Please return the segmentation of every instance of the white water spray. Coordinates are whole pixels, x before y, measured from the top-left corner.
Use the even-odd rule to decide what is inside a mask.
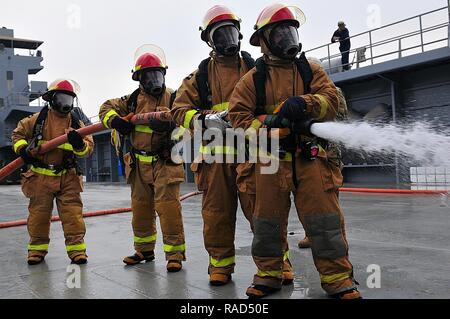
[[[315,135],[330,141],[341,143],[346,147],[350,149],[363,151],[369,153],[385,153],[396,154],[418,161],[424,166],[443,167],[450,167],[450,132],[443,131],[439,132],[432,128],[429,124],[420,122],[407,126],[403,126],[391,124],[386,125],[372,124],[363,122],[351,123],[344,123],[331,122],[314,124],[311,128],[311,132]]]

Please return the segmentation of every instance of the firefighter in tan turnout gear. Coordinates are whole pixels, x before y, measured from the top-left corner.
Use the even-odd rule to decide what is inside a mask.
[[[76,112],[73,111],[74,101],[79,91],[79,87],[77,83],[71,80],[61,79],[52,83],[42,98],[49,103],[40,112],[20,121],[17,127],[12,134],[13,147],[15,152],[22,157],[26,164],[31,166],[30,170],[23,175],[22,184],[23,193],[30,200],[29,205],[28,230],[30,237],[28,248],[28,264],[33,265],[41,263],[47,254],[50,240],[49,235],[52,212],[55,198],[64,233],[67,253],[72,262],[78,264],[83,264],[87,263],[86,247],[84,240],[86,230],[82,214],[83,203],[80,194],[83,190],[81,171],[77,163],[77,157],[88,157],[93,151],[94,144],[91,135],[83,138],[75,131],[84,126]],[[37,155],[37,148],[47,142],[68,133],[68,142],[43,155]]]
[[[171,159],[171,150],[173,145],[171,141],[171,134],[176,127],[174,123],[154,120],[148,125],[134,125],[124,119],[131,114],[135,114],[155,112],[170,112],[171,103],[173,99],[173,92],[165,86],[166,64],[164,52],[158,47],[153,45],[144,45],[136,51],[136,61],[132,79],[140,82],[140,87],[131,95],[105,102],[101,107],[99,115],[101,120],[105,126],[118,132],[123,136],[129,136],[132,149],[124,158],[127,183],[131,184],[131,193],[133,217],[132,222],[134,237],[135,254],[124,259],[124,263],[128,265],[134,265],[144,261],[153,261],[155,257],[154,251],[157,238],[156,221],[156,211],[159,217],[163,236],[164,250],[167,261],[167,269],[170,273],[182,270],[182,263],[185,259],[185,241],[180,198],[180,185],[184,180],[184,172],[183,165],[174,164]]]
[[[178,91],[172,111],[175,122],[187,129],[194,129],[195,123],[200,123],[201,129],[219,129],[223,131],[229,127],[226,119],[231,93],[238,82],[248,71],[254,67],[254,61],[249,54],[240,50],[240,42],[242,38],[240,31],[240,20],[234,13],[224,6],[214,6],[206,13],[201,29],[201,39],[213,49],[209,58],[203,61],[197,70],[185,79]],[[236,213],[239,200],[245,216],[251,223],[254,207],[255,196],[254,177],[254,165],[249,163],[238,164],[233,162],[229,163],[208,162],[204,160],[194,162],[191,167],[195,175],[195,179],[199,190],[203,192],[202,214],[204,223],[204,245],[210,256],[208,270],[211,285],[220,286],[230,283],[236,260],[234,242],[235,236]],[[213,156],[226,158],[234,155],[236,151],[234,147],[225,145],[212,147],[207,146],[210,141],[204,141],[200,152],[203,159]],[[289,278],[294,279],[290,269]]]
[[[284,128],[287,120],[290,133],[280,140],[280,150],[271,155],[279,166],[275,174],[265,174],[263,169],[266,165],[259,160],[256,169],[256,197],[252,254],[258,270],[246,294],[251,298],[260,298],[274,293],[280,289],[282,284],[283,254],[281,239],[284,225],[287,221],[291,203],[289,195],[293,194],[296,207],[307,235],[311,241],[313,258],[321,279],[322,287],[330,296],[345,299],[355,299],[360,298],[353,275],[353,267],[349,260],[348,247],[345,231],[344,217],[339,203],[337,190],[342,182],[342,175],[339,167],[329,160],[327,152],[327,142],[313,138],[303,121],[334,121],[337,115],[339,99],[337,89],[320,65],[308,62],[304,54],[298,55],[301,51],[297,29],[306,21],[305,16],[299,8],[276,4],[268,7],[260,14],[255,27],[256,31],[250,40],[253,46],[261,46],[264,57],[257,63],[256,68],[247,74],[238,84],[231,98],[229,117],[234,128],[259,130],[263,127],[274,128]],[[269,115],[263,123],[257,119],[264,115]]]

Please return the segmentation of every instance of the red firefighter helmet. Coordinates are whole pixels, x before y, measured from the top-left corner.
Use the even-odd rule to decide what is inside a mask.
[[[306,17],[302,10],[297,7],[293,6],[288,6],[281,4],[274,4],[265,8],[260,14],[254,27],[255,31],[250,40],[250,44],[254,46],[260,46],[260,31],[268,26],[279,22],[286,21],[292,21],[297,28],[298,28],[306,22]]]
[[[156,68],[163,69],[167,69],[168,67],[166,63],[166,58],[163,50],[159,47],[155,45],[148,44],[142,46],[138,48],[135,54],[135,66],[133,70],[133,77],[132,75],[133,80],[138,81],[138,76],[139,72],[145,69]]]
[[[236,24],[239,30],[240,28],[241,19],[236,15],[228,8],[224,6],[220,5],[216,5],[208,10],[203,20],[202,26],[198,29],[201,31],[201,39],[206,42],[208,42],[208,33],[212,26],[220,22],[226,21],[230,21]]]
[[[80,87],[77,82],[74,81],[69,79],[58,79],[56,80],[50,84],[47,90],[43,95],[42,97],[45,101],[49,102],[54,92],[62,92],[67,93],[75,97],[79,95],[80,91]]]

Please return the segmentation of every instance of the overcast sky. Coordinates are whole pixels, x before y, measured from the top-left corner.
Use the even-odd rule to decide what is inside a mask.
[[[252,1],[234,0],[215,1],[205,0],[180,1],[170,0],[129,0],[125,1],[89,0],[2,0],[0,12],[0,26],[15,29],[16,37],[40,40],[46,42],[42,45],[44,70],[29,79],[51,82],[54,78],[67,77],[78,81],[82,90],[80,98],[84,111],[90,116],[96,115],[101,104],[108,98],[119,97],[132,92],[138,86],[130,79],[135,49],[143,44],[150,43],[159,45],[165,50],[169,67],[167,81],[169,86],[175,89],[180,85],[182,79],[197,67],[200,61],[208,55],[210,49],[200,40],[198,28],[207,9],[216,4],[227,5],[243,19],[242,31],[244,35],[243,48],[255,56],[259,56],[259,49],[251,47],[248,42],[258,15],[265,6],[274,2],[265,0]],[[360,0],[320,1],[304,0],[283,2],[298,6],[306,13],[307,22],[299,33],[305,50],[327,43],[330,39],[338,20],[345,20],[352,34],[364,32],[380,24],[384,25],[393,22],[447,5],[447,0],[429,0],[425,1],[413,0]]]

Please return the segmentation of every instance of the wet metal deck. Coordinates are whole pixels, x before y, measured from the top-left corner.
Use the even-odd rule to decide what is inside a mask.
[[[28,238],[26,227],[0,229],[0,298],[215,298],[228,299],[245,298],[245,290],[250,283],[255,269],[251,256],[251,234],[243,215],[239,213],[237,232],[237,265],[233,283],[227,287],[215,288],[208,286],[207,266],[208,258],[202,242],[201,197],[188,199],[183,204],[185,225],[187,237],[187,261],[182,272],[175,274],[166,273],[160,238],[158,244],[156,261],[131,268],[123,265],[121,259],[132,251],[132,235],[130,223],[130,214],[91,218],[86,220],[88,230],[86,240],[90,257],[89,264],[81,267],[81,289],[69,289],[66,285],[68,260],[65,253],[63,236],[60,223],[52,224],[50,252],[44,264],[30,268],[26,263],[26,247]],[[398,196],[350,194],[342,194],[342,202],[346,212],[348,236],[351,247],[351,259],[355,267],[355,274],[365,298],[450,298],[450,207],[450,199],[438,196]],[[304,235],[294,210],[292,210],[289,229],[296,234],[288,237],[291,245],[291,259],[296,270],[295,284],[282,290],[275,298],[326,298],[319,285],[319,277],[314,267],[310,250],[298,250],[296,244]],[[130,206],[128,187],[121,185],[88,185],[84,194],[85,212]],[[27,218],[27,201],[22,195],[18,186],[0,186],[0,222]],[[381,289],[371,289],[367,288],[367,267],[372,264],[381,266]],[[193,185],[183,185],[183,194],[194,190]]]

